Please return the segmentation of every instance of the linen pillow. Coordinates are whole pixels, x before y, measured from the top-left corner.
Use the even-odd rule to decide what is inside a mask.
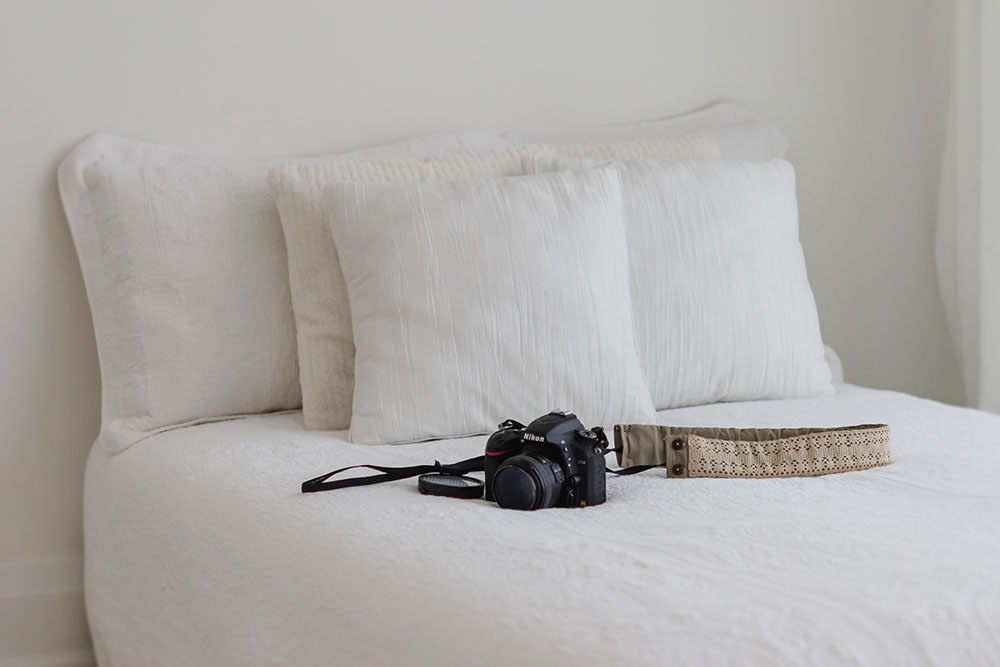
[[[638,353],[656,409],[728,401],[805,397],[834,391],[799,236],[794,170],[788,162],[776,159],[765,162],[637,162],[620,164]]]
[[[527,145],[459,151],[412,159],[337,160],[288,163],[270,170],[269,179],[272,193],[278,208],[287,248],[290,285],[296,326],[304,419],[307,429],[346,430],[350,423],[354,386],[354,346],[347,292],[332,234],[323,212],[323,189],[326,184],[338,181],[375,184],[402,184],[480,179],[484,177],[522,174],[525,164],[555,155],[543,147]]]
[[[610,144],[675,139],[699,152],[691,155],[668,155],[658,154],[627,156],[597,155],[578,155],[584,157],[612,159],[652,159],[675,158],[699,159],[713,157],[730,160],[761,161],[785,156],[789,145],[789,138],[769,120],[740,105],[726,102],[717,104],[696,112],[654,121],[578,130],[536,131],[511,131],[502,135],[514,143],[548,143],[559,149],[575,145]],[[706,156],[702,154],[707,146],[716,154]]]
[[[332,183],[325,188],[326,213],[338,251],[350,301],[356,353],[355,391],[350,430],[351,441],[378,444],[488,432],[504,417],[528,419],[555,407],[571,407],[587,425],[651,421],[655,415],[635,352],[620,179],[614,169],[595,169],[476,181],[397,186]]]
[[[147,435],[177,425],[258,412],[298,408],[300,398],[294,328],[289,293],[286,256],[278,215],[267,186],[267,170],[279,162],[277,158],[245,159],[222,158],[181,151],[97,133],[84,141],[58,167],[59,188],[83,272],[92,311],[102,376],[102,443],[112,451],[120,451]],[[476,146],[503,145],[505,141],[489,134],[466,133],[423,138],[345,155],[350,158],[403,157]]]
[[[721,150],[718,142],[708,135],[695,134],[659,139],[643,139],[630,141],[583,144],[537,145],[546,147],[547,151],[531,153],[522,160],[522,173],[529,174],[571,168],[581,168],[601,166],[616,161],[663,160],[682,161],[719,159]]]

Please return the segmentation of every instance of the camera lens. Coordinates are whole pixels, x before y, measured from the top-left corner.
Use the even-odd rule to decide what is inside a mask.
[[[541,456],[535,455],[519,455],[507,459],[497,470],[493,479],[493,494],[498,504],[502,507],[514,509],[529,510],[551,507],[558,501],[562,488],[564,477],[563,471],[559,465]]]

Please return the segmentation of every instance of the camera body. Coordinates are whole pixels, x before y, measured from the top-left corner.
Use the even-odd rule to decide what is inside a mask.
[[[485,483],[487,500],[495,500],[502,507],[530,510],[551,507],[582,507],[606,502],[606,478],[605,447],[607,440],[599,428],[597,433],[586,428],[573,413],[553,411],[533,421],[526,427],[512,420],[505,421],[488,440],[485,455]]]

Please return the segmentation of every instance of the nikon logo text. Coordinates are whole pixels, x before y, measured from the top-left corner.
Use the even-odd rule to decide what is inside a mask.
[[[533,433],[525,432],[523,435],[523,440],[529,441],[540,442],[545,443],[545,437]]]

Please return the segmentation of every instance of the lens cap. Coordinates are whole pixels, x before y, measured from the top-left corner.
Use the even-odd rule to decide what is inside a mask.
[[[418,479],[418,490],[424,494],[466,499],[473,499],[480,498],[484,491],[484,482],[472,477],[438,473],[422,474]]]

